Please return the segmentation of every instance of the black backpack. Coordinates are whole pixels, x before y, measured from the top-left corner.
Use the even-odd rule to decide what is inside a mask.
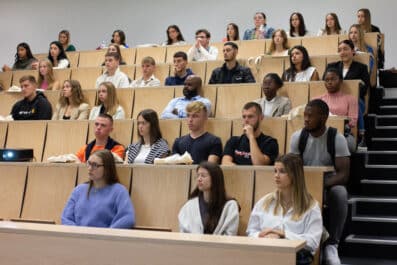
[[[327,150],[329,154],[330,155],[334,166],[335,166],[335,138],[337,133],[337,129],[332,127],[328,127],[327,138]],[[300,135],[298,148],[302,159],[303,161],[303,153],[305,149],[309,135],[309,132],[303,128]]]

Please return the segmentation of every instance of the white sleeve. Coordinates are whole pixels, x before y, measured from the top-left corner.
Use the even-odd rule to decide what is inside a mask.
[[[203,55],[206,61],[207,60],[216,60],[218,56],[218,49],[216,47],[212,46],[210,46],[209,51],[202,47],[199,48],[200,51]]]
[[[116,112],[113,116],[114,119],[125,119],[125,114],[124,110],[121,105],[119,105]]]
[[[260,214],[261,216],[261,211],[263,211],[263,198],[257,202],[254,207],[254,208],[251,213],[247,227],[246,234],[250,237],[258,237],[260,232],[262,231],[261,224],[261,219]]]
[[[58,66],[57,67],[53,67],[53,69],[63,69],[68,68],[69,64],[69,61],[66,59],[62,59],[58,62]]]
[[[122,78],[120,80],[118,88],[126,88],[130,87],[130,83],[129,83],[127,75],[124,74]]]

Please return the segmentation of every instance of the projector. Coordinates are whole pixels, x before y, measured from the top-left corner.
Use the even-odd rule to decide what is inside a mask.
[[[0,149],[0,161],[7,162],[28,162],[32,160],[34,156],[33,153],[33,149]]]

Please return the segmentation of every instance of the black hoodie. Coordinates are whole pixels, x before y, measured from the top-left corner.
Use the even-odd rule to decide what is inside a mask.
[[[25,98],[21,100],[14,104],[12,108],[11,114],[14,120],[50,120],[52,116],[52,109],[51,105],[43,93],[37,92],[36,97],[31,101]]]

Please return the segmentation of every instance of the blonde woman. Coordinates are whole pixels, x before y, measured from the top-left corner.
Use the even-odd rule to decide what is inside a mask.
[[[350,26],[348,34],[348,38],[352,41],[354,45],[354,49],[356,53],[368,53],[370,56],[370,72],[372,71],[374,63],[374,52],[372,48],[373,47],[371,47],[365,43],[364,36],[364,32],[359,24],[354,24]]]
[[[38,88],[45,90],[58,90],[62,87],[61,86],[59,81],[55,79],[52,63],[47,59],[44,59],[39,61],[39,71],[38,84]]]
[[[87,103],[82,91],[79,81],[75,80],[66,80],[63,85],[63,87],[60,95],[59,100],[56,106],[56,109],[53,115],[52,120],[86,120],[88,117],[90,107]]]
[[[272,33],[272,41],[269,49],[267,52],[268,55],[277,56],[288,56],[288,52],[289,48],[287,43],[288,41],[287,33],[282,29],[278,29]]]
[[[297,260],[296,264],[310,264],[315,253],[319,245],[323,229],[321,213],[319,205],[308,192],[306,187],[304,175],[302,159],[297,155],[293,154],[286,154],[277,159],[274,166],[274,177],[276,190],[266,195],[257,202],[251,214],[247,229],[248,236],[262,238],[283,238],[293,240],[305,240],[306,244],[305,248],[297,253]]]
[[[97,106],[93,107],[90,113],[89,120],[94,120],[99,114],[104,113],[108,114],[114,118],[112,119],[125,119],[125,114],[124,110],[120,104],[118,100],[115,86],[110,82],[102,82],[98,88],[98,102]]]

